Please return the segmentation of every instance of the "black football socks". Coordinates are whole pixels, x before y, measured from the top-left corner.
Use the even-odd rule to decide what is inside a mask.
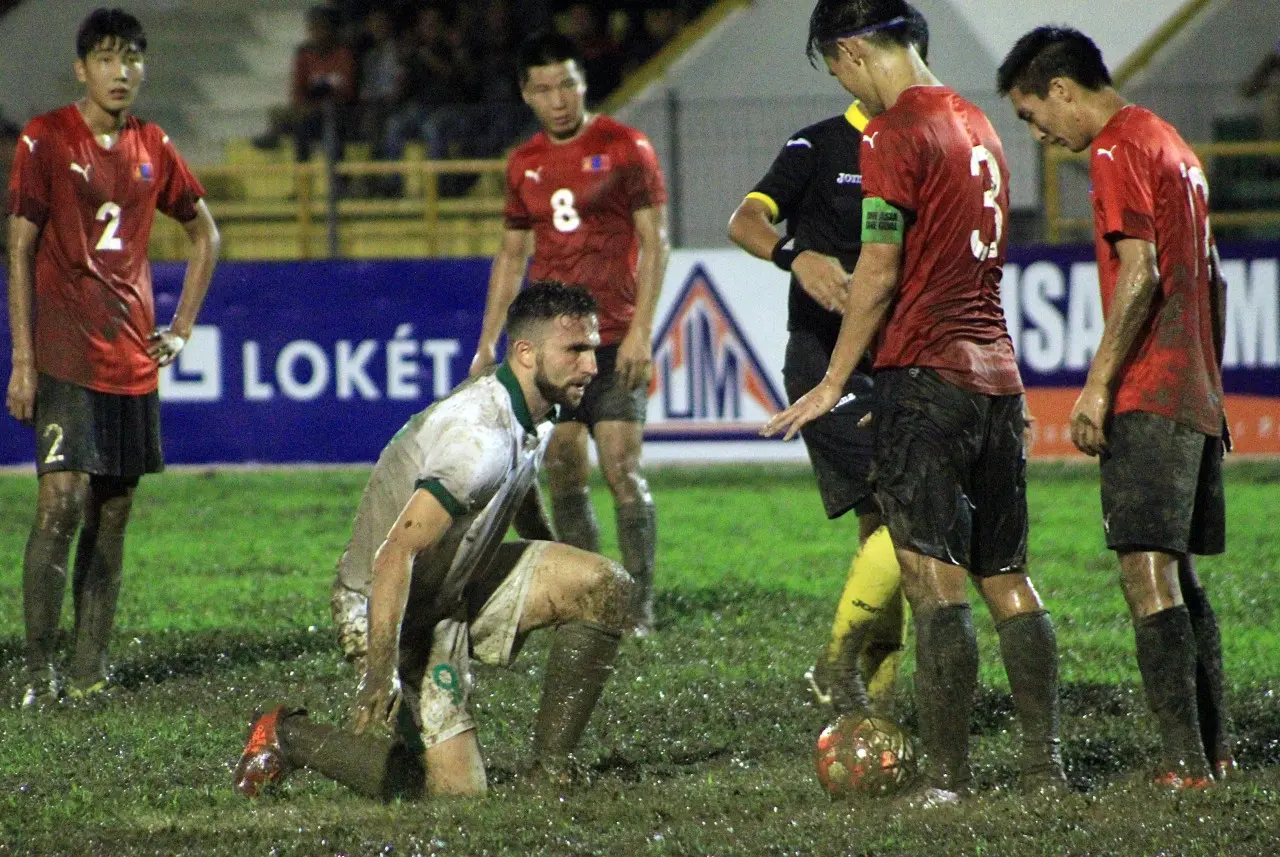
[[[916,699],[924,761],[925,781],[928,785],[952,791],[961,791],[967,788],[970,778],[968,763],[968,736],[972,718],[978,668],[978,650],[970,604],[954,604],[915,613],[917,639]]]
[[[1058,682],[1058,654],[1055,631],[1047,613],[1041,611],[1012,617],[997,625],[1002,657],[1022,731],[1023,743],[1021,769],[1023,776],[1045,780],[1062,780],[1064,776],[1061,757]]]
[[[1163,743],[1162,770],[1195,777],[1208,776],[1207,760],[1203,749],[1197,705],[1196,671],[1197,667],[1197,648],[1188,609],[1180,605],[1142,618],[1135,622],[1135,636],[1137,659],[1149,706],[1157,720]]]
[[[656,516],[654,504],[645,491],[645,499],[637,502],[618,505],[615,510],[619,548],[623,565],[635,583],[632,602],[634,616],[638,629],[642,631],[651,630],[653,623],[653,610],[652,606],[656,541]]]

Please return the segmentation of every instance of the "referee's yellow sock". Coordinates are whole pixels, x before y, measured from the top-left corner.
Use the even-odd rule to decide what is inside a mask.
[[[869,627],[891,607],[896,608],[895,599],[899,600],[900,571],[893,545],[887,527],[882,526],[871,535],[853,558],[837,607],[827,654],[829,662],[837,662],[847,645],[853,644],[855,651],[861,651],[868,637]],[[905,627],[900,612],[895,623],[899,628]]]

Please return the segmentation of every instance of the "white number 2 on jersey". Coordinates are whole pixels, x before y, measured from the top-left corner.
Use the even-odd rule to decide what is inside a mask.
[[[122,210],[119,205],[113,202],[106,202],[101,205],[96,214],[96,221],[106,221],[106,225],[99,240],[96,245],[96,250],[109,251],[119,251],[123,249],[123,241],[117,235],[120,225]]]
[[[567,233],[576,231],[581,224],[581,217],[575,207],[575,196],[569,188],[561,188],[553,193],[550,200],[553,212],[553,223],[557,231]]]
[[[1003,214],[997,202],[1001,187],[1001,175],[994,158],[986,147],[979,145],[972,148],[971,161],[971,175],[982,179],[983,172],[981,168],[985,162],[992,185],[986,189],[984,181],[983,206],[992,210],[994,218],[994,237],[989,243],[983,240],[980,229],[975,229],[971,234],[971,249],[973,254],[980,262],[997,255],[1003,224]]]

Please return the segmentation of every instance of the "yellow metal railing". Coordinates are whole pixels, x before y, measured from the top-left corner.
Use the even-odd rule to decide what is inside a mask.
[[[461,160],[415,160],[392,162],[342,162],[334,165],[334,171],[351,189],[363,178],[400,177],[401,193],[395,198],[359,197],[348,192],[335,201],[339,258],[438,255],[488,255],[495,251],[501,239],[505,161],[499,159]],[[196,170],[208,193],[207,201],[223,236],[223,258],[314,259],[329,255],[328,168],[322,160],[303,163],[232,164]],[[158,259],[184,259],[189,249],[182,229],[163,218],[157,218],[151,241],[151,257]],[[475,175],[475,184],[466,194],[453,197],[441,193],[441,181],[452,175]]]
[[[1057,147],[1046,147],[1043,153],[1043,201],[1046,225],[1046,239],[1052,243],[1061,243],[1068,237],[1075,235],[1088,235],[1092,225],[1092,217],[1065,216],[1063,209],[1061,170],[1066,164],[1080,164],[1086,161],[1091,149],[1076,154]],[[1193,149],[1207,168],[1214,158],[1269,157],[1280,159],[1280,141],[1243,141],[1192,144]],[[1212,221],[1215,226],[1267,226],[1280,224],[1280,208],[1247,210],[1212,211]]]

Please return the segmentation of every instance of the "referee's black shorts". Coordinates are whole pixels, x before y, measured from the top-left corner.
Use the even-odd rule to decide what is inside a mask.
[[[853,372],[845,389],[846,401],[802,429],[801,434],[817,478],[819,492],[827,517],[834,519],[853,509],[859,516],[878,509],[869,479],[873,451],[874,429],[869,426],[860,428],[858,424],[876,405],[876,392],[871,377],[860,372]],[[788,398],[792,404],[819,383],[827,371],[834,342],[810,330],[801,328],[790,331],[783,368],[784,383]]]
[[[99,392],[42,374],[38,378],[35,411],[38,474],[67,471],[132,480],[144,474],[162,471],[164,466],[160,434],[160,413],[158,392],[134,396]]]

